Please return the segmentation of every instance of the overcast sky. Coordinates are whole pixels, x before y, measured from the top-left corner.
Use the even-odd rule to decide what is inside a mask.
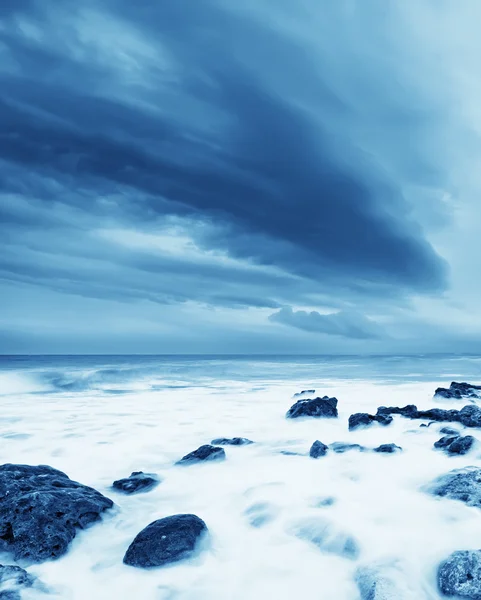
[[[0,9],[0,353],[344,353],[481,352],[481,77],[480,0],[294,0],[48,0],[1,0]]]

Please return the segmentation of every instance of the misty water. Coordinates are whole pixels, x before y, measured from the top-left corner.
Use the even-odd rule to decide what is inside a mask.
[[[360,600],[355,575],[360,566],[380,565],[388,570],[400,591],[397,600],[440,599],[436,583],[436,566],[454,550],[481,547],[481,512],[456,501],[434,498],[421,489],[436,476],[467,465],[481,465],[479,448],[464,456],[450,457],[432,448],[442,424],[420,427],[421,422],[395,417],[392,425],[348,432],[348,415],[358,411],[375,412],[380,405],[460,408],[467,402],[433,399],[434,388],[454,380],[481,381],[481,358],[473,356],[365,357],[133,357],[5,357],[0,359],[0,463],[48,464],[111,498],[116,505],[97,523],[78,533],[65,557],[27,568],[45,584],[45,590],[26,590],[25,598],[174,600],[260,600],[264,598],[318,600]],[[194,513],[206,522],[210,534],[198,556],[171,566],[145,571],[122,564],[123,555],[136,534],[153,520],[179,513]],[[285,413],[294,401],[293,394],[307,388],[339,399],[339,419],[285,419]],[[223,436],[244,436],[256,442],[250,446],[226,447],[227,460],[181,468],[173,463],[201,445]],[[404,448],[402,453],[390,455],[353,451],[312,460],[307,453],[316,438],[328,445],[337,441],[361,444],[370,448],[392,442]],[[158,474],[163,482],[150,492],[127,496],[112,490],[112,482],[139,470]],[[334,547],[321,549],[304,533],[327,524],[335,541],[353,537],[359,551],[351,557],[341,556]],[[12,564],[11,556],[3,554],[0,563]]]

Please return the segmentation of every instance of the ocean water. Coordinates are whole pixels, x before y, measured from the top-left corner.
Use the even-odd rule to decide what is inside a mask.
[[[454,501],[433,498],[421,489],[437,475],[468,465],[481,465],[481,448],[465,456],[450,457],[433,449],[441,425],[420,428],[420,422],[397,417],[390,426],[348,432],[347,419],[354,411],[374,412],[383,405],[459,408],[468,402],[433,399],[434,388],[454,380],[481,381],[481,356],[362,357],[116,357],[0,357],[0,463],[48,464],[110,497],[116,504],[96,525],[78,533],[67,554],[58,560],[28,567],[45,584],[49,594],[34,590],[24,594],[24,598],[182,600],[293,600],[360,600],[354,576],[359,567],[379,565],[389,573],[395,584],[394,600],[440,599],[436,584],[436,566],[454,550],[481,548],[481,511]],[[123,554],[137,533],[155,519],[178,513],[195,513],[205,521],[210,531],[206,546],[195,558],[167,567],[145,571],[122,565]],[[296,392],[309,388],[339,399],[339,418],[286,420],[285,415]],[[226,447],[227,460],[181,468],[173,465],[177,459],[221,435],[248,437],[257,443],[242,447]],[[399,455],[350,452],[312,460],[307,453],[316,438],[327,444],[340,440],[372,447],[393,441],[404,449]],[[150,492],[127,497],[111,489],[112,482],[137,470],[158,473],[163,482]],[[310,533],[328,526],[333,543],[323,549],[308,539]],[[348,558],[336,552],[347,538],[355,539],[359,553]],[[0,555],[0,563],[12,564],[11,557]]]

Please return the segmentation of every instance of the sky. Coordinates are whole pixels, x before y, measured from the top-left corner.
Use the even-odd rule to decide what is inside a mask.
[[[481,81],[479,74],[481,4],[476,0],[335,0],[138,0],[1,0],[0,11],[0,354],[202,353],[371,354],[384,353],[481,352],[481,253],[478,248],[481,224]]]

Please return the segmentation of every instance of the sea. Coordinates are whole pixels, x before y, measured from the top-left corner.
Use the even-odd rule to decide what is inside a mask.
[[[391,585],[377,600],[441,600],[435,577],[439,563],[454,551],[481,548],[481,511],[456,501],[432,497],[425,486],[440,474],[469,465],[481,466],[481,445],[464,456],[451,457],[433,448],[441,426],[419,427],[423,423],[396,416],[392,424],[349,432],[348,415],[357,412],[375,412],[377,407],[415,404],[420,408],[461,408],[468,401],[433,398],[434,390],[453,381],[481,382],[481,356],[440,355],[397,356],[4,356],[0,358],[0,463],[45,464],[64,471],[71,478],[96,489],[114,501],[114,508],[104,513],[100,521],[79,532],[62,558],[27,567],[42,582],[43,588],[24,591],[22,598],[80,600],[297,600],[362,600],[357,581],[360,568],[388,573]],[[122,559],[133,538],[152,521],[178,513],[192,513],[204,520],[210,532],[202,550],[190,559],[161,568],[144,570],[124,565]],[[315,396],[334,396],[338,399],[339,419],[286,419],[286,413],[301,390],[316,390]],[[244,446],[225,446],[226,460],[181,467],[174,464],[183,456],[217,437],[246,437],[256,443]],[[337,454],[331,451],[317,461],[308,456],[313,441],[357,443],[370,449],[391,442],[404,450],[395,454],[353,451]],[[135,471],[158,474],[162,483],[149,492],[126,496],[112,488],[112,482]],[[0,564],[14,564],[10,555],[0,554]],[[342,552],[351,541],[357,552]],[[327,532],[328,544],[315,532]]]

